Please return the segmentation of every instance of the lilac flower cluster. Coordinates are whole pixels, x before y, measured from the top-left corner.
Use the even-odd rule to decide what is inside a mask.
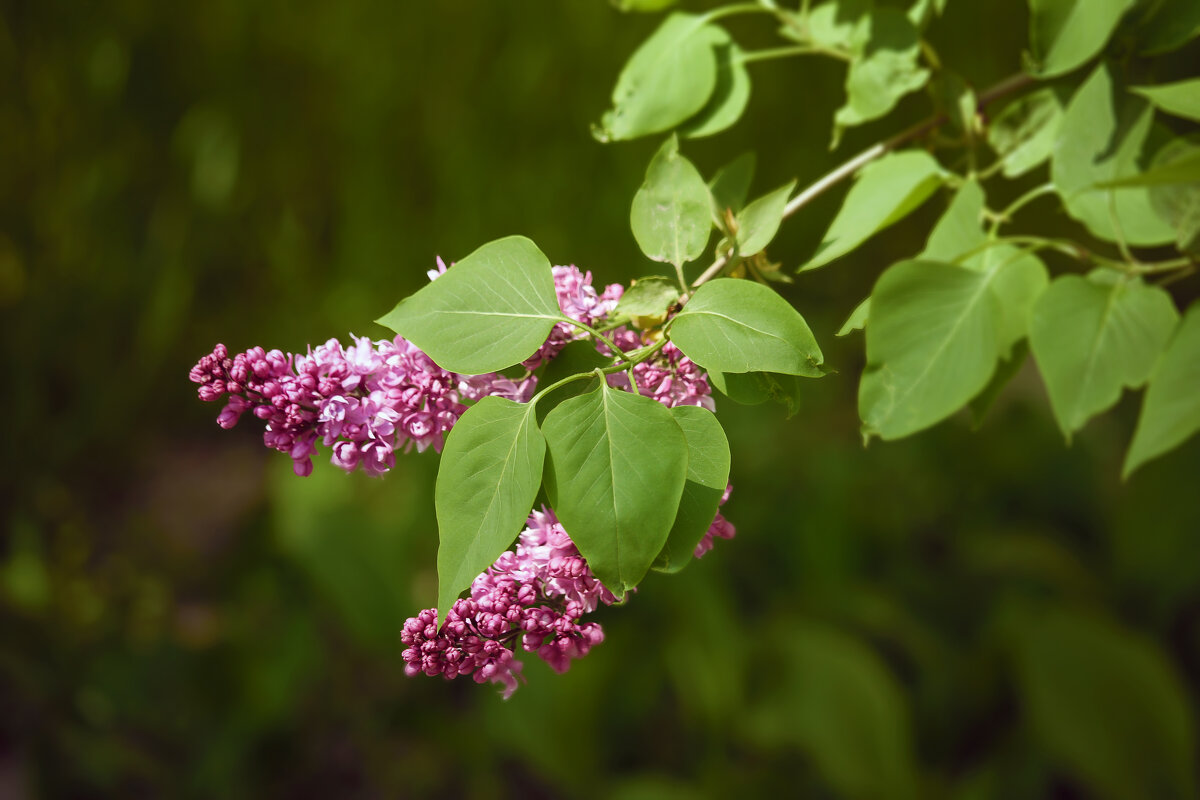
[[[297,475],[310,475],[318,442],[331,449],[331,462],[350,472],[361,466],[370,475],[381,475],[393,468],[397,449],[440,450],[446,434],[465,410],[462,401],[475,401],[491,394],[527,403],[538,383],[530,374],[517,381],[495,373],[471,376],[445,372],[415,346],[399,336],[390,342],[351,337],[353,344],[344,348],[335,338],[301,356],[256,347],[231,357],[226,347],[220,343],[191,369],[190,379],[199,385],[199,397],[206,401],[226,400],[217,423],[231,429],[247,410],[266,422],[265,444],[292,457]],[[613,310],[624,289],[617,283],[598,293],[592,285],[590,275],[573,266],[554,266],[552,271],[562,313],[589,326],[603,320]],[[524,363],[528,371],[558,354],[568,342],[586,335],[566,323],[558,323],[540,350]],[[441,258],[428,274],[433,281],[447,270]]]
[[[701,558],[712,549],[717,538],[729,540],[736,536],[736,529],[734,525],[724,518],[721,514],[717,513],[712,523],[694,549],[693,558]],[[732,485],[727,485],[719,502],[719,506],[723,506],[731,495]]]
[[[345,348],[334,338],[300,356],[256,347],[231,357],[222,343],[192,368],[189,378],[199,385],[198,394],[205,401],[227,400],[217,423],[231,429],[247,410],[266,423],[264,444],[292,457],[296,475],[310,475],[318,442],[332,449],[331,463],[350,472],[361,466],[370,475],[382,475],[394,466],[397,449],[440,450],[446,433],[467,408],[460,401],[495,394],[521,401],[528,400],[537,381],[533,377],[519,383],[499,375],[462,376],[442,370],[420,350],[401,337],[374,342],[365,337],[352,337],[353,344]]]
[[[639,393],[670,407],[685,405],[699,406],[714,412],[715,406],[707,373],[687,357],[672,342],[667,342],[654,356],[634,366],[633,371]],[[624,353],[648,345],[642,334],[621,326],[609,335],[613,341]],[[628,373],[621,372],[607,376],[611,386],[630,390]],[[607,348],[600,347],[607,353]]]
[[[585,655],[605,638],[599,623],[579,621],[602,604],[611,605],[616,597],[594,577],[586,562],[552,511],[532,511],[515,550],[503,553],[492,566],[473,581],[469,597],[456,600],[440,628],[437,609],[426,609],[406,621],[401,636],[406,675],[441,675],[448,680],[470,674],[477,683],[501,683],[505,700],[515,692],[523,665],[513,653],[518,642],[525,652],[535,653],[560,674],[568,670],[572,661]],[[736,529],[719,513],[692,554],[698,559],[710,551],[716,538],[732,539]],[[727,487],[719,504],[727,501],[731,487]]]
[[[492,394],[527,403],[538,384],[531,371],[559,354],[568,343],[587,335],[568,323],[558,323],[538,351],[524,362],[525,377],[515,380],[496,373],[472,376],[446,372],[402,336],[387,342],[352,336],[348,347],[332,339],[300,356],[257,347],[232,356],[221,343],[192,368],[190,375],[203,401],[226,400],[217,423],[231,429],[247,410],[266,423],[265,444],[291,456],[297,475],[310,475],[318,443],[331,449],[331,463],[350,472],[360,467],[370,475],[382,475],[394,466],[396,450],[441,451],[445,436],[472,402]],[[559,673],[604,639],[600,625],[581,618],[616,598],[595,577],[552,511],[533,511],[514,551],[508,551],[473,582],[469,596],[456,601],[440,627],[437,610],[427,609],[406,621],[402,634],[406,674],[441,675],[448,679],[470,674],[476,682],[501,683],[506,699],[516,690],[523,665],[515,656],[516,647],[535,653]],[[650,358],[632,367],[636,391],[667,406],[694,405],[714,410],[712,391],[705,372],[668,341]],[[593,328],[606,321],[624,292],[616,283],[597,293],[590,274],[572,266],[554,266],[553,271],[558,302],[565,315]],[[653,344],[653,335],[621,326],[607,335],[623,353]],[[697,559],[709,551],[717,538],[732,539],[735,528],[719,513],[693,552]],[[628,372],[609,375],[610,385],[632,392]],[[447,270],[440,257],[428,275],[433,281]]]
[[[406,621],[402,633],[406,675],[441,675],[448,679],[471,674],[476,682],[502,683],[506,699],[516,690],[522,665],[512,653],[518,640],[523,651],[535,653],[559,673],[567,671],[572,660],[586,655],[590,648],[603,640],[603,631],[597,623],[579,621],[602,604],[611,604],[615,598],[593,575],[579,552],[551,510],[533,511],[514,551],[507,551],[471,584],[470,597],[457,600],[439,629],[437,609],[427,609]]]
[[[591,327],[602,321],[614,310],[624,291],[624,287],[619,284],[608,285],[602,293],[598,293],[592,284],[591,272],[582,272],[573,265],[552,267],[558,303],[564,315]],[[555,325],[546,341],[537,352],[523,363],[526,368],[532,370],[558,355],[569,342],[585,338],[587,334],[574,326],[561,322]]]

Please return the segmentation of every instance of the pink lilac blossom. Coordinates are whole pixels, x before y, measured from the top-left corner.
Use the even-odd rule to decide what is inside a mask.
[[[332,464],[351,472],[360,467],[370,475],[382,475],[394,466],[397,449],[441,450],[446,435],[470,403],[490,394],[528,403],[538,380],[528,372],[557,355],[569,343],[587,335],[568,323],[558,323],[538,352],[525,361],[526,376],[516,379],[498,375],[459,375],[444,371],[415,346],[400,337],[383,342],[355,336],[346,348],[333,338],[302,356],[254,348],[232,357],[221,343],[192,368],[190,376],[202,401],[226,400],[217,423],[231,429],[247,410],[266,423],[265,444],[291,456],[297,475],[309,475],[318,443],[330,448]],[[513,656],[517,646],[540,657],[560,673],[604,639],[600,626],[581,617],[616,599],[591,573],[584,559],[550,510],[533,511],[514,551],[508,551],[472,583],[470,596],[456,601],[439,628],[437,611],[428,608],[406,622],[402,634],[407,675],[471,675],[476,682],[501,683],[506,699],[516,690],[523,664]],[[632,367],[638,392],[667,406],[695,405],[714,410],[712,391],[705,372],[668,341],[651,358]],[[553,267],[556,294],[563,314],[594,328],[613,311],[624,290],[616,283],[597,293],[590,274],[571,266]],[[719,512],[692,554],[698,559],[708,552],[717,538],[731,539],[736,529]],[[651,345],[650,335],[622,326],[607,334],[623,353]],[[614,387],[631,390],[628,374],[622,371],[607,378]],[[428,278],[435,280],[448,269],[440,258]],[[728,486],[719,504],[729,499]]]
[[[604,639],[600,624],[580,621],[583,616],[616,599],[592,574],[585,561],[551,510],[533,511],[514,551],[507,551],[472,583],[469,597],[456,600],[441,628],[437,624],[438,612],[430,608],[407,620],[401,634],[406,675],[443,675],[447,680],[470,674],[477,683],[491,682],[503,685],[506,699],[517,689],[522,663],[513,656],[518,643],[523,651],[535,654],[560,673]]]
[[[565,316],[589,326],[603,321],[616,306],[624,291],[624,287],[619,284],[610,284],[599,294],[593,285],[591,272],[581,272],[575,265],[553,267],[554,283],[559,306]],[[561,321],[555,325],[546,341],[538,351],[522,363],[526,368],[532,370],[558,355],[568,343],[585,338],[587,334],[579,328]]]
[[[667,342],[654,356],[634,366],[633,371],[639,393],[670,407],[685,405],[699,406],[715,412],[712,390],[706,372],[688,358],[672,342]],[[614,343],[626,353],[650,343],[645,341],[642,334],[623,326],[609,333]],[[610,385],[628,390],[630,384],[627,372],[609,374],[608,379]],[[607,348],[601,345],[601,352],[607,352]]]
[[[736,528],[718,512],[714,520],[702,538],[693,550],[693,557],[698,559],[702,557],[713,548],[715,539],[719,538],[728,540],[733,538],[736,534]],[[719,502],[719,506],[723,506],[730,496],[732,489],[728,484]]]
[[[318,443],[331,448],[331,463],[350,472],[360,467],[370,475],[380,476],[393,468],[397,449],[441,450],[445,436],[467,407],[460,401],[494,394],[525,403],[536,385],[535,377],[518,381],[496,374],[464,376],[444,371],[416,347],[402,337],[379,341],[351,336],[352,344],[345,348],[334,338],[302,355],[253,348],[231,357],[222,343],[193,367],[189,376],[203,401],[227,400],[217,423],[231,429],[247,410],[266,423],[263,443],[293,458],[295,473],[302,476],[310,474]]]

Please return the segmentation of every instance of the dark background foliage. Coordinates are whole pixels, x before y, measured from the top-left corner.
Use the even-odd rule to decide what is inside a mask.
[[[718,405],[732,442],[734,495],[726,510],[740,534],[677,577],[651,576],[626,606],[601,611],[607,641],[562,678],[527,657],[528,684],[506,703],[490,687],[403,676],[398,626],[435,597],[434,455],[410,456],[378,482],[319,463],[311,479],[293,478],[287,459],[263,449],[253,420],[224,433],[186,379],[188,367],[215,343],[296,350],[347,333],[385,335],[372,321],[421,284],[436,254],[457,259],[487,240],[517,232],[532,237],[555,263],[575,263],[609,283],[651,272],[628,231],[628,206],[657,141],[601,146],[589,137],[622,62],[657,20],[622,16],[599,0],[435,3],[115,0],[107,3],[9,0],[0,14],[0,303],[6,376],[0,555],[0,796],[11,797],[759,796],[866,797],[1192,796],[1200,655],[1199,446],[1195,441],[1122,483],[1117,479],[1136,408],[1131,398],[1065,446],[1033,371],[1021,373],[977,432],[965,415],[903,442],[861,448],[854,400],[863,344],[832,336],[887,263],[917,252],[942,200],[846,259],[784,290],[810,321],[838,373],[813,383],[790,421],[778,408]],[[863,147],[928,113],[919,95],[888,120],[850,131],[837,153],[827,152],[830,113],[841,101],[842,67],[815,59],[755,64],[752,103],[736,129],[683,147],[707,175],[745,148],[759,153],[758,194],[796,176],[804,184]],[[954,1],[932,32],[942,58],[980,88],[1018,70],[1026,37],[1024,3]],[[837,192],[786,223],[771,253],[793,266],[809,255],[837,206]],[[773,43],[772,31],[738,20],[731,28],[749,45]]]

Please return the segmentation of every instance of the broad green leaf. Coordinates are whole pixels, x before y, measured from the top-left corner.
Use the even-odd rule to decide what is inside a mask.
[[[999,303],[1000,313],[997,329],[997,340],[1000,358],[1009,358],[1011,348],[1028,334],[1033,305],[1049,285],[1049,274],[1043,263],[1034,255],[1011,245],[1002,244],[986,250],[965,262],[967,266],[989,272],[995,271],[995,277],[990,288]]]
[[[1156,55],[1169,52],[1180,47],[1200,35],[1200,4],[1192,0],[1152,0],[1148,4],[1150,12],[1142,21],[1137,31],[1138,43],[1138,53],[1144,55]]]
[[[908,18],[914,26],[920,30],[924,30],[935,15],[939,16],[944,13],[947,0],[914,0],[907,13]]]
[[[784,28],[781,33],[804,43],[834,50],[850,51],[854,43],[857,30],[866,24],[866,18],[873,6],[873,0],[831,0],[813,7],[805,20],[803,18],[798,30],[802,32],[798,36],[796,28]]]
[[[955,193],[946,210],[935,225],[919,258],[925,260],[952,262],[986,242],[986,236],[981,226],[985,201],[983,189],[976,180],[967,180]]]
[[[1123,387],[1137,388],[1145,382],[1179,318],[1170,296],[1160,288],[1148,286],[1138,280],[1121,280],[1105,283],[1075,275],[1065,275],[1052,282],[1034,305],[1029,334],[1031,348],[1048,390],[1051,405],[1059,425],[1068,440],[1074,432],[1082,428],[1090,418],[1116,404]]]
[[[1021,706],[1039,743],[1055,764],[1084,784],[1092,796],[1120,800],[1127,798],[1191,798],[1196,794],[1194,771],[1195,732],[1189,711],[1190,701],[1175,669],[1158,646],[1104,619],[1085,613],[1052,608],[1024,620],[1016,639],[1016,663]]]
[[[1051,156],[1057,138],[1064,110],[1055,89],[1045,88],[1024,96],[1006,106],[988,126],[988,143],[1001,159],[1005,177],[1015,178],[1035,168]]]
[[[874,9],[868,14],[866,24],[856,26],[851,45],[854,56],[849,68],[845,84],[847,101],[835,114],[834,148],[837,144],[841,128],[860,124],[884,116],[892,110],[903,96],[924,86],[929,77],[929,71],[917,65],[920,54],[919,33],[902,10],[887,7]]]
[[[704,251],[712,226],[710,218],[712,200],[706,183],[691,162],[679,154],[676,137],[672,135],[659,150],[649,165],[644,182],[634,197],[631,212],[631,228],[640,248],[650,259],[680,266],[699,257]]]
[[[1037,257],[1010,244],[993,241],[989,247],[979,249],[988,241],[981,224],[985,199],[981,186],[975,181],[968,181],[959,189],[947,210],[935,226],[920,259],[960,262],[968,267],[995,274],[989,289],[998,300],[1000,314],[997,323],[997,341],[1001,358],[1007,358],[1011,347],[1027,334],[1029,317],[1033,302],[1047,286],[1049,278],[1045,267]]]
[[[818,268],[850,252],[876,233],[901,219],[924,202],[943,181],[946,174],[929,154],[919,149],[887,155],[863,168],[813,258],[801,267],[801,271]]]
[[[1200,77],[1171,83],[1151,86],[1130,87],[1130,91],[1145,97],[1157,108],[1169,114],[1195,121],[1200,121]]]
[[[613,107],[604,114],[596,134],[601,141],[624,140],[669,130],[701,111],[709,100],[717,84],[717,57],[713,46],[729,43],[729,36],[723,29],[706,21],[706,17],[680,12],[671,13],[629,59],[619,77],[612,96]]]
[[[1121,239],[1132,245],[1155,245],[1171,241],[1175,237],[1170,228],[1151,208],[1147,191],[1143,188],[1097,190],[1095,185],[1134,175],[1139,171],[1137,163],[1152,120],[1153,109],[1140,99],[1124,94],[1121,109],[1114,109],[1111,75],[1102,63],[1075,93],[1065,111],[1051,163],[1051,178],[1070,215],[1085,225],[1096,236],[1111,242]]]
[[[867,297],[857,305],[835,335],[839,337],[845,336],[854,331],[864,329],[868,321],[870,312],[870,297]]]
[[[740,155],[731,162],[718,170],[709,185],[713,202],[713,222],[724,230],[725,223],[725,213],[727,209],[736,214],[743,208],[754,175],[756,158],[753,152],[747,152]]]
[[[1176,181],[1151,186],[1149,190],[1152,207],[1176,232],[1175,245],[1180,251],[1195,253],[1200,245],[1200,147],[1191,141],[1183,139],[1174,139],[1165,144],[1156,155],[1150,171],[1171,173],[1176,177]],[[1193,180],[1185,180],[1189,175]]]
[[[821,377],[823,356],[805,320],[789,303],[768,287],[750,281],[726,278],[711,281],[701,286],[671,323],[669,333],[670,340],[694,362],[707,370],[733,373],[759,371],[777,372],[808,377]]]
[[[714,387],[723,394],[738,403],[744,405],[758,405],[771,400],[787,407],[786,416],[790,418],[799,409],[799,398],[802,390],[800,376],[769,372],[725,373],[719,372],[709,372],[709,378]]]
[[[978,429],[1004,388],[1010,383],[1027,360],[1028,354],[1028,342],[1023,339],[1017,343],[1008,357],[999,363],[987,386],[969,402],[968,406],[973,420],[973,428]]]
[[[670,306],[680,299],[680,289],[676,282],[661,276],[653,275],[634,280],[623,294],[616,307],[616,313],[630,316],[647,317],[655,317],[665,314]]]
[[[699,138],[717,133],[730,127],[739,120],[748,102],[751,91],[751,80],[743,58],[745,52],[735,43],[730,41],[715,47],[717,66],[716,84],[707,103],[697,115],[687,120],[679,129],[680,134],[689,138]]]
[[[803,620],[792,620],[764,637],[771,647],[758,661],[777,666],[763,677],[767,693],[746,712],[747,722],[766,741],[782,741],[800,747],[838,797],[907,799],[919,796],[916,758],[914,752],[912,724],[904,690],[879,655],[859,640],[833,627]]]
[[[1126,477],[1143,464],[1177,447],[1200,430],[1200,304],[1193,304],[1178,327],[1150,378],[1133,440],[1125,462],[1124,473]]]
[[[784,210],[790,196],[796,185],[795,180],[749,203],[737,217],[737,242],[739,255],[752,255],[765,249],[775,235],[782,221]]]
[[[997,272],[987,272],[958,265],[929,261],[902,261],[885,270],[872,292],[870,324],[866,328],[867,365],[860,384],[859,409],[865,436],[877,435],[886,440],[896,439],[931,426],[957,410],[986,386],[993,372],[999,348],[998,329],[1003,311],[991,287]]]
[[[435,501],[440,541],[438,552],[438,611],[443,620],[457,597],[509,547],[524,525],[540,486],[546,445],[536,422],[533,404],[522,404],[489,395],[468,409],[450,431],[441,458],[435,491]]]
[[[677,573],[690,561],[694,550],[715,518],[721,497],[728,483],[730,460],[728,441],[721,425],[711,411],[695,406],[679,406],[669,409],[686,437],[688,451],[687,474],[677,514],[666,543],[658,557],[658,570],[667,573]]]
[[[667,407],[645,397],[612,389],[601,381],[594,391],[564,401],[547,415],[542,427],[549,453],[545,470],[545,485],[551,506],[598,579],[619,597],[638,584],[664,545],[674,522],[687,474],[688,447],[684,434]]]
[[[1124,14],[1136,0],[1028,0],[1030,9],[1030,42],[1039,76],[1044,78],[1064,74],[1082,65],[1101,51]]]
[[[463,374],[480,374],[504,369],[528,358],[544,343],[555,323],[563,318],[557,299],[550,262],[532,241],[522,236],[510,236],[485,244],[458,262],[439,278],[403,300],[378,322],[416,345],[445,370]]]

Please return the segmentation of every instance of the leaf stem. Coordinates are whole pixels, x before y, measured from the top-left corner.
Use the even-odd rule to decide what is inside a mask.
[[[1031,189],[1016,199],[994,217],[992,227],[992,235],[1001,225],[1011,221],[1011,217],[1019,210],[1034,200],[1040,197],[1055,191],[1055,187],[1052,183],[1048,182]]]
[[[867,164],[946,123],[950,117],[945,112],[934,115],[886,140],[879,142],[840,165],[803,190],[788,202],[782,216],[787,218]],[[1018,73],[999,82],[978,95],[976,109],[981,112],[988,104],[1025,88],[1035,83],[1036,79],[1025,73]],[[735,249],[731,248],[717,256],[713,264],[704,271],[692,284],[693,290],[719,274],[735,255]]]
[[[555,390],[572,382],[629,370],[631,386],[636,387],[636,381],[632,371],[633,366],[648,359],[662,349],[669,340],[665,335],[652,345],[625,353],[605,339],[606,344],[609,344],[613,352],[619,354],[616,358],[619,362],[605,367],[598,367],[591,371],[569,375],[538,391],[529,402],[535,404],[543,397]]]
[[[762,4],[757,2],[747,2],[734,4],[714,9],[703,16],[704,21],[709,22],[726,17],[740,14],[759,13],[766,13],[774,15],[778,14],[777,9]]]
[[[563,315],[561,320],[577,327],[589,334],[607,346],[614,353],[619,355],[622,351],[615,344],[612,340],[599,331],[577,320],[572,319]]]
[[[685,298],[690,294],[686,277],[683,270],[682,264],[673,264],[674,268],[675,268],[677,280],[682,293]]]
[[[741,55],[740,60],[744,63],[782,58],[799,55],[823,55],[843,61],[851,61],[850,54],[839,50],[817,46],[807,45],[795,45],[789,46],[748,51]]]
[[[1130,275],[1149,275],[1194,269],[1197,261],[1190,257],[1182,257],[1159,262],[1129,262],[1101,255],[1089,250],[1082,245],[1072,240],[1032,236],[1010,236],[990,240],[967,251],[954,259],[954,263],[962,263],[973,256],[990,248],[1002,245],[1015,245],[1027,252],[1050,249],[1063,254],[1077,261],[1103,266],[1118,270]]]

